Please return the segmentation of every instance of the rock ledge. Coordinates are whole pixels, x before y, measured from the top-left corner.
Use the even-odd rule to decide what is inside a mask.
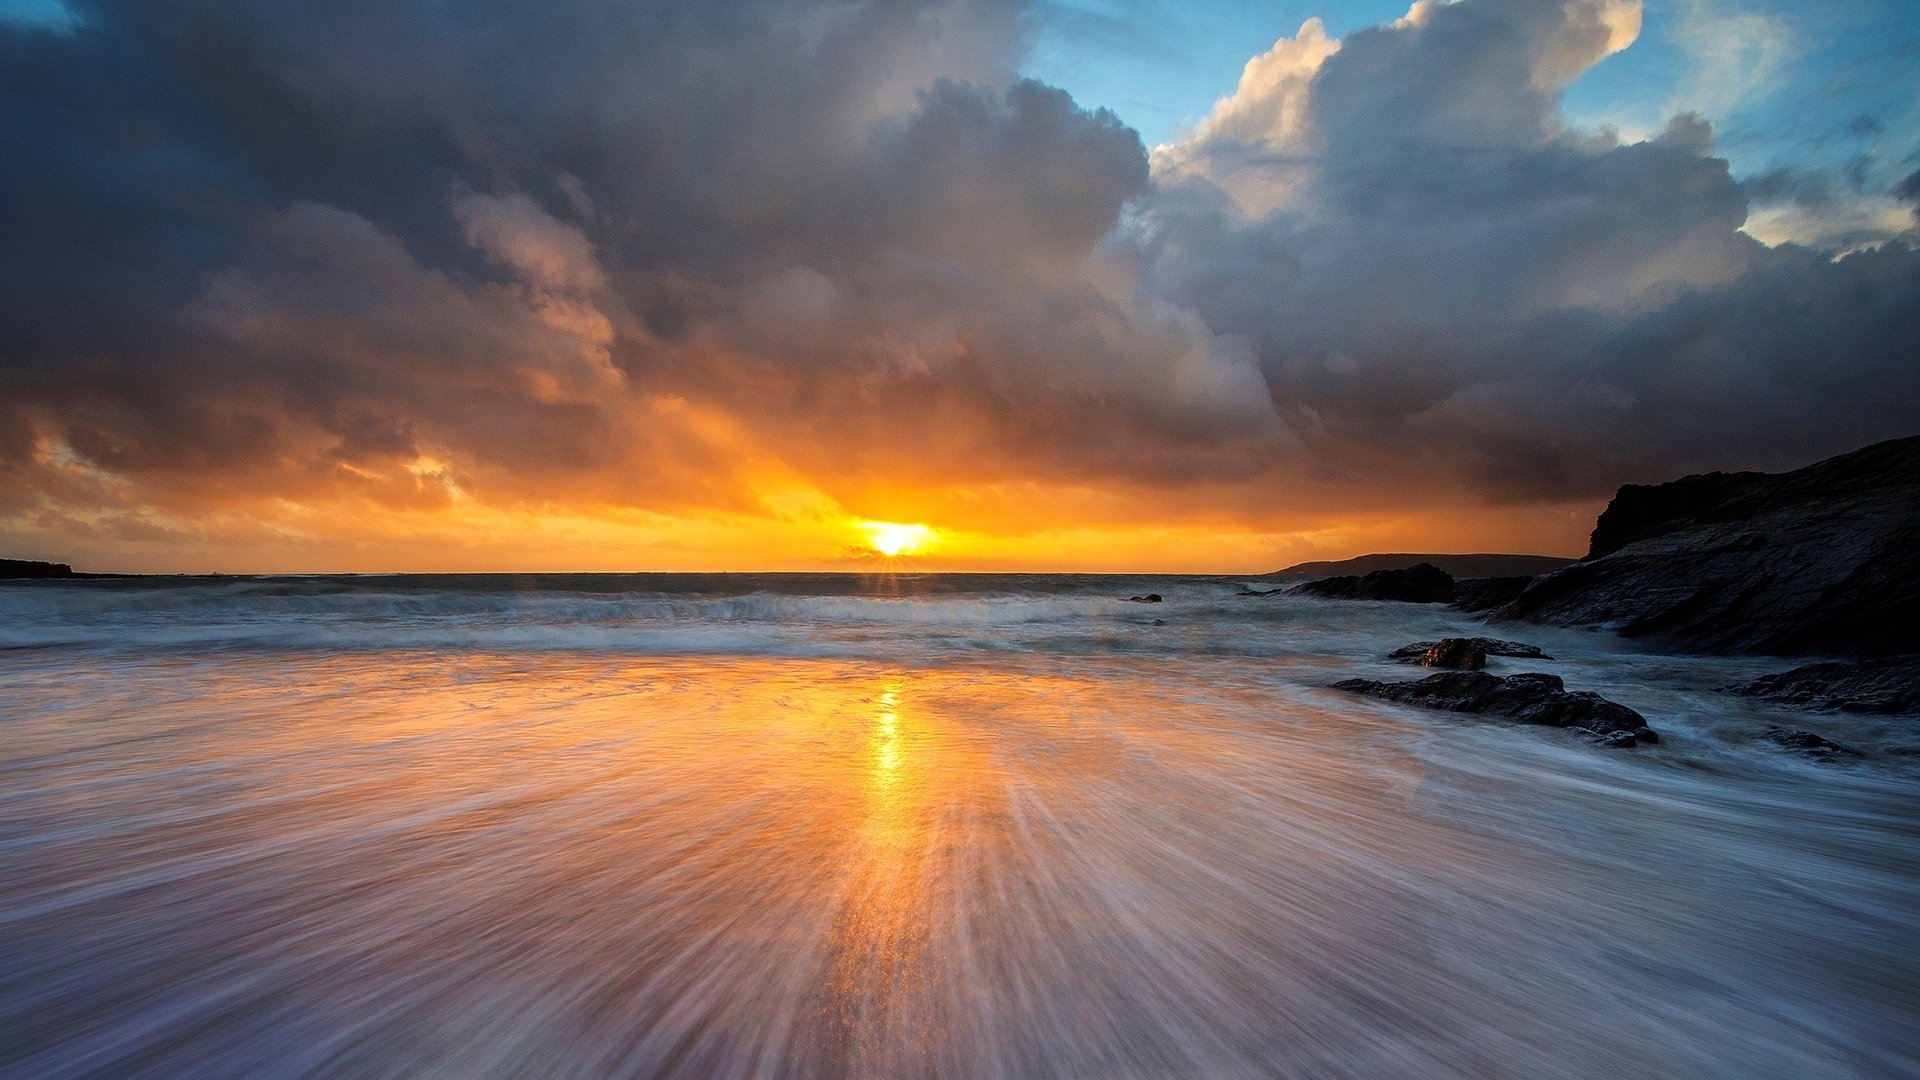
[[[1567,692],[1560,677],[1544,673],[1519,673],[1504,678],[1477,671],[1444,672],[1413,681],[1391,682],[1354,678],[1331,684],[1337,690],[1438,710],[1496,716],[1526,724],[1581,729],[1598,736],[1609,746],[1632,746],[1639,742],[1659,741],[1641,713],[1590,692]]]

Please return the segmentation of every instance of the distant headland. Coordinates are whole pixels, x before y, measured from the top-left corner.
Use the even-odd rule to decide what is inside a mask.
[[[1533,577],[1564,568],[1574,562],[1573,558],[1526,554],[1428,554],[1383,553],[1363,555],[1344,560],[1303,562],[1272,573],[1267,576],[1295,576],[1363,575],[1378,571],[1407,569],[1425,562],[1457,578]]]
[[[0,559],[0,580],[40,579],[45,580],[115,578],[127,575],[78,572],[73,569],[70,564],[31,560]]]
[[[76,573],[69,564],[28,560],[0,559],[0,579],[18,579],[22,578],[45,579],[71,578],[82,576]]]

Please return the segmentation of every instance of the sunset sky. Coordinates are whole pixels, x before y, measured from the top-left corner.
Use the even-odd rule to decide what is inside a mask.
[[[1616,486],[1718,468],[1784,468],[1920,429],[1920,13],[1911,0],[1460,0],[1456,3],[893,0],[819,2],[0,0],[0,555],[130,571],[957,569],[1257,571],[1373,550],[1582,552],[1594,515]]]

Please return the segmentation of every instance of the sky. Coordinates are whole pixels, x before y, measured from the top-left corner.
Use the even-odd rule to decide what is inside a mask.
[[[716,570],[1179,570],[1245,573],[1374,550],[1578,552],[1613,489],[1713,469],[1782,469],[1919,429],[1920,11],[1886,0],[1807,5],[1754,0],[1457,0],[1179,4],[1154,0],[729,0],[715,3],[0,0],[0,555],[127,571]]]

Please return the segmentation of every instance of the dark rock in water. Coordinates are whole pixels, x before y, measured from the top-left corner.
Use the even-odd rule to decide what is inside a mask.
[[[1488,611],[1509,603],[1518,598],[1528,585],[1533,581],[1533,577],[1511,576],[1456,579],[1454,606],[1466,612]]]
[[[1135,595],[1128,598],[1129,602],[1148,603],[1159,603],[1163,602],[1163,598],[1160,594],[1154,593],[1150,593],[1145,595]]]
[[[1772,727],[1763,734],[1763,738],[1783,748],[1794,750],[1823,759],[1859,756],[1857,752],[1816,734],[1802,730]]]
[[[1289,590],[1289,595],[1305,595],[1339,599],[1384,600],[1420,603],[1448,603],[1454,599],[1454,585],[1451,577],[1432,565],[1425,563],[1406,569],[1376,571],[1361,577],[1335,577],[1304,583]]]
[[[1430,667],[1477,670],[1485,667],[1487,654],[1484,648],[1471,639],[1449,638],[1433,643],[1417,660],[1422,666]]]
[[[1155,626],[1165,626],[1165,620],[1156,618],[1152,621],[1150,625]]]
[[[1875,713],[1920,713],[1920,654],[1851,662],[1828,662],[1798,667],[1786,672],[1764,676],[1735,691],[1744,695],[1769,697],[1787,703],[1815,708]]]
[[[1614,731],[1603,734],[1594,733],[1594,738],[1597,745],[1610,748],[1630,748],[1636,746],[1638,741],[1635,733],[1627,731]]]
[[[1656,744],[1660,741],[1659,734],[1650,728],[1643,727],[1635,729],[1633,733],[1638,741],[1649,744]]]
[[[1238,595],[1260,597],[1275,595],[1285,592],[1286,588],[1277,588],[1266,590],[1260,590],[1243,587]]]
[[[1878,656],[1920,652],[1920,572],[1920,437],[1882,443],[1786,474],[1707,474],[1652,487],[1624,486],[1596,524],[1588,557],[1570,567],[1538,578],[1494,617],[1559,624],[1609,626],[1624,634],[1697,651]]]
[[[1555,659],[1535,646],[1524,643],[1484,637],[1465,639],[1446,639],[1467,641],[1479,647],[1486,655],[1548,660]],[[1418,660],[1439,642],[1420,641],[1403,647],[1388,654],[1388,659],[1409,660]]]
[[[1498,716],[1529,724],[1584,728],[1601,736],[1615,732],[1633,733],[1648,726],[1645,718],[1634,710],[1589,692],[1567,692],[1560,677],[1543,673],[1520,673],[1503,678],[1483,672],[1442,672],[1419,680],[1387,683],[1374,680],[1352,679],[1332,684],[1335,689],[1433,709]]]

